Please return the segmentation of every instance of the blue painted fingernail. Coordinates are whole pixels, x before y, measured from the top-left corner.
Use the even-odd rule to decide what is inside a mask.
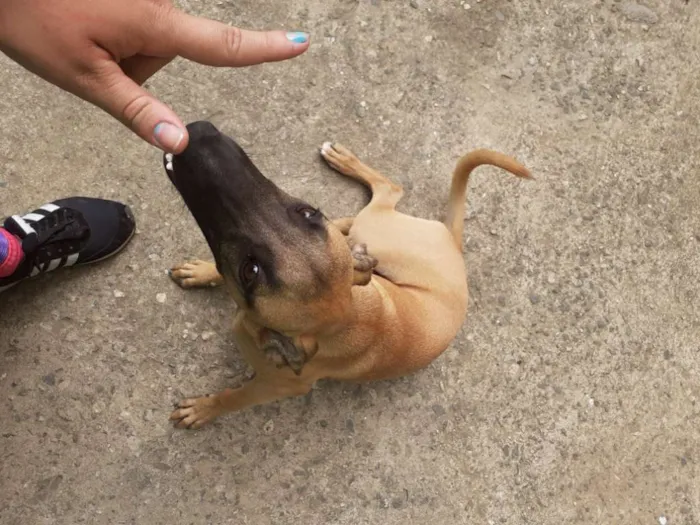
[[[154,138],[158,145],[159,145],[164,149],[171,152],[175,152],[184,138],[184,131],[178,127],[168,122],[161,122],[154,127]]]
[[[302,32],[289,32],[285,35],[289,41],[299,44],[303,44],[308,42],[309,38],[308,33]]]

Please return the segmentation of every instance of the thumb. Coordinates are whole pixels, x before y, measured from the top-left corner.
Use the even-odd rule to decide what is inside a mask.
[[[92,102],[120,121],[143,139],[165,151],[176,154],[180,153],[186,148],[188,141],[188,136],[186,128],[182,122],[172,110],[127,76],[117,63],[109,62],[84,94],[84,98]]]

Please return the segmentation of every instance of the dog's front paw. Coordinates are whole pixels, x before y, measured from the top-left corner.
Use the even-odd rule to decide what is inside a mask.
[[[181,429],[198,429],[210,422],[220,415],[222,411],[215,395],[182,400],[177,406],[178,408],[171,413],[169,420],[175,421],[174,426]]]
[[[180,286],[184,288],[199,287],[212,287],[217,286],[222,283],[222,278],[213,263],[199,260],[184,263],[176,266],[169,270],[170,277]]]

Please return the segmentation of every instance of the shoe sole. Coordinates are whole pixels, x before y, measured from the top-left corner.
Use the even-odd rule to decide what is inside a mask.
[[[136,232],[135,220],[129,207],[127,206],[125,210],[128,216],[134,224],[134,229],[125,241],[114,251],[105,256],[95,260],[75,265],[75,267],[83,267],[92,265],[98,263],[115,256],[124,250],[133,238]],[[33,279],[41,275],[46,275],[46,273],[37,275],[34,277],[29,277],[8,285],[4,287],[0,287],[0,294],[25,281]],[[46,272],[50,274],[54,272]]]

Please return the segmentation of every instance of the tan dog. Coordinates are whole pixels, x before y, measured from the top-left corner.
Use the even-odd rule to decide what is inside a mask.
[[[332,168],[370,187],[372,200],[356,217],[330,221],[317,209],[288,195],[263,176],[239,146],[208,122],[189,124],[190,141],[187,150],[177,157],[165,156],[166,170],[201,228],[214,255],[217,264],[196,261],[175,267],[170,275],[184,287],[225,284],[238,306],[234,329],[238,346],[257,374],[241,387],[205,397],[182,400],[171,416],[177,427],[197,428],[224,413],[288,397],[306,394],[317,380],[324,378],[356,381],[379,380],[405,375],[427,366],[447,348],[461,327],[467,311],[468,293],[464,259],[461,251],[467,181],[475,167],[491,163],[525,179],[530,176],[525,167],[505,155],[485,150],[475,151],[460,159],[454,173],[445,224],[408,216],[394,210],[403,189],[366,165],[341,145],[324,144],[320,153]]]

